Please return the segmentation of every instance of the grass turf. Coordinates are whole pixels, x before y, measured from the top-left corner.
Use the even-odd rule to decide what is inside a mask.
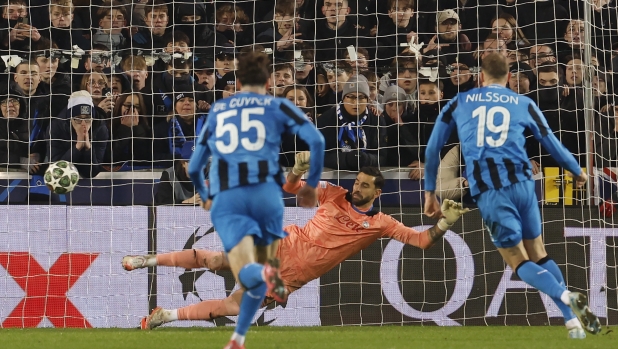
[[[567,332],[562,326],[542,327],[450,327],[386,326],[382,327],[330,327],[294,328],[254,327],[249,331],[246,344],[248,349],[289,349],[323,349],[327,348],[348,349],[364,348],[379,349],[420,349],[459,348],[463,349],[500,348],[553,349],[618,348],[618,334],[605,328],[600,335],[590,335],[584,340],[571,340],[567,338]],[[165,328],[149,331],[114,329],[0,329],[0,348],[13,349],[29,348],[64,349],[114,349],[118,348],[137,349],[174,349],[195,349],[223,348],[229,339],[233,328],[187,328],[183,329]]]

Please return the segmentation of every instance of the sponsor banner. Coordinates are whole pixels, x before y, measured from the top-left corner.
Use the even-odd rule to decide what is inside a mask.
[[[157,267],[150,279],[146,269],[126,273],[119,264],[123,256],[129,254],[147,254],[150,248],[160,253],[197,248],[222,250],[221,243],[211,223],[209,214],[196,207],[128,207],[0,206],[0,327],[138,327],[140,319],[155,303],[166,308],[182,307],[199,301],[224,298],[237,288],[231,272]],[[474,325],[541,325],[562,323],[561,313],[551,300],[525,285],[504,263],[484,230],[477,210],[469,213],[446,234],[444,240],[426,251],[388,239],[379,240],[292,295],[287,304],[268,307],[259,311],[254,320],[257,325],[286,326],[406,324],[434,324],[447,326]],[[617,230],[600,218],[597,211],[586,208],[544,208],[542,210],[544,238],[548,253],[559,265],[571,290],[583,292],[589,296],[591,308],[609,325],[618,324],[618,259]],[[381,209],[419,231],[434,223],[423,216],[419,207],[390,208]],[[296,208],[285,208],[285,224],[304,225],[316,211]],[[235,317],[228,317],[209,322],[175,322],[177,326],[222,326],[235,324]],[[148,235],[154,227],[157,234]]]
[[[53,206],[0,206],[0,327],[77,327],[81,328],[100,327],[138,327],[140,318],[148,311],[148,278],[146,270],[127,273],[122,269],[120,261],[125,254],[145,254],[148,250],[148,207],[75,207]]]
[[[230,271],[188,270],[181,268],[159,267],[157,269],[157,303],[166,308],[178,308],[202,301],[225,298],[238,288]],[[211,223],[210,214],[192,207],[165,207],[157,207],[156,216],[157,238],[157,253],[177,251],[188,249],[205,249],[222,252],[223,246]],[[254,323],[258,325],[283,326],[320,326],[320,301],[319,278],[291,295],[284,306],[272,304],[259,310],[254,319]],[[284,211],[284,223],[302,226],[313,216],[315,210],[311,210],[291,208]],[[187,321],[171,323],[164,326],[208,326],[235,325],[236,317],[225,317],[212,322],[202,321]]]

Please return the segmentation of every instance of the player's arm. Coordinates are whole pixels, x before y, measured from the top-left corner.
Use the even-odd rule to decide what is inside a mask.
[[[391,218],[394,222],[384,231],[383,236],[392,238],[401,242],[424,249],[428,249],[443,237],[443,236],[462,215],[469,211],[469,209],[463,208],[461,203],[457,203],[451,200],[444,200],[441,207],[444,217],[439,220],[437,224],[426,230],[421,232],[406,226],[402,223]]]
[[[290,132],[296,135],[308,144],[311,153],[309,167],[309,174],[306,182],[311,188],[316,188],[321,176],[323,170],[324,162],[325,143],[324,138],[314,125],[308,121],[305,115],[301,110],[286,99],[281,99],[280,110],[287,118],[286,123]]]
[[[455,127],[455,123],[453,120],[453,113],[457,106],[457,95],[442,110],[437,119],[426,148],[425,161],[425,170],[424,187],[426,192],[435,193],[436,187],[436,182],[437,174],[441,158],[440,153],[443,147],[449,139],[452,132]]]
[[[293,168],[288,174],[286,178],[286,182],[283,186],[283,190],[287,192],[287,193],[296,194],[298,193],[304,184],[301,180],[303,175],[307,172],[310,166],[310,160],[311,156],[309,151],[304,151],[296,153],[295,158],[295,163]]]
[[[586,176],[574,157],[555,136],[549,127],[545,118],[539,108],[532,102],[528,105],[528,111],[531,119],[528,125],[534,136],[551,155],[556,160],[560,166],[568,170],[575,176],[579,177]]]
[[[200,135],[194,151],[189,162],[188,172],[196,191],[199,193],[200,197],[205,204],[209,197],[209,191],[205,183],[205,179],[204,170],[208,163],[208,159],[211,155],[207,143],[209,135],[209,123],[207,122]]]

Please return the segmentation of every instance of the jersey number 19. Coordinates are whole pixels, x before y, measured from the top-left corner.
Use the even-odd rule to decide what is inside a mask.
[[[488,111],[486,106],[482,106],[477,108],[473,111],[472,116],[474,118],[478,117],[477,136],[477,147],[483,147],[487,143],[488,146],[493,147],[500,147],[506,142],[509,130],[510,116],[509,110],[505,107],[497,106],[491,107]],[[495,125],[494,121],[494,117],[496,113],[502,114],[502,123],[499,125]],[[493,135],[485,136],[485,129],[494,134],[499,133],[499,139],[494,139]]]
[[[253,143],[248,137],[240,138],[238,128],[235,123],[226,123],[227,118],[238,116],[238,109],[233,109],[217,114],[217,122],[215,135],[217,139],[215,143],[218,151],[222,154],[229,154],[234,152],[238,148],[239,142],[239,137],[242,147],[248,151],[258,151],[262,149],[264,145],[266,136],[266,132],[264,124],[260,121],[251,119],[251,115],[264,115],[264,107],[257,107],[255,108],[249,108],[241,109],[240,133],[245,133],[255,128],[257,135],[256,139]],[[229,142],[227,145],[223,140],[218,140],[227,133],[229,133]]]

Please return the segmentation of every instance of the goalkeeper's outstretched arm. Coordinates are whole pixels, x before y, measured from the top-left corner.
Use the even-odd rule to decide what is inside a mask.
[[[454,223],[464,214],[470,210],[463,207],[461,203],[457,203],[451,200],[444,200],[441,207],[444,217],[440,219],[436,225],[424,231],[420,232],[406,226],[394,219],[395,223],[384,232],[384,237],[389,237],[407,244],[424,249],[428,249],[441,239]]]
[[[295,154],[295,164],[291,171],[287,174],[286,182],[283,187],[285,191],[292,194],[296,194],[301,188],[300,181],[305,173],[309,170],[311,157],[311,153],[308,151],[302,151]]]

